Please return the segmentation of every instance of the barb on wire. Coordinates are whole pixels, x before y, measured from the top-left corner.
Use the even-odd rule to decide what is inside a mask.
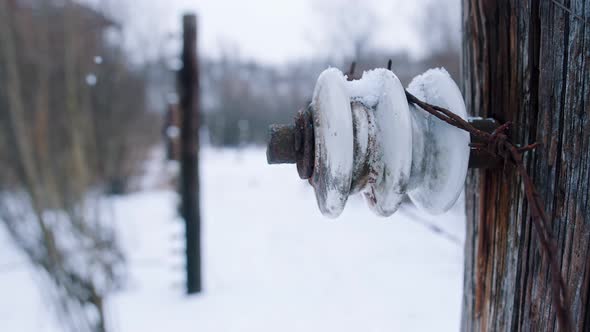
[[[555,307],[560,331],[570,331],[571,322],[567,308],[568,301],[564,283],[556,256],[557,245],[550,230],[549,221],[537,190],[524,165],[522,156],[524,152],[530,151],[538,147],[538,142],[521,147],[519,147],[510,141],[507,135],[507,130],[512,124],[508,122],[500,126],[492,133],[485,132],[474,127],[468,122],[452,112],[444,108],[426,103],[420,100],[409,92],[405,91],[408,102],[412,103],[441,120],[451,125],[468,132],[485,143],[470,144],[474,148],[488,152],[505,160],[506,163],[510,163],[516,167],[518,173],[523,180],[526,199],[530,207],[533,224],[539,237],[543,254],[547,256],[550,266],[552,300]]]
[[[576,19],[580,20],[584,25],[586,24],[590,24],[590,22],[588,21],[583,17],[573,12],[573,10],[567,7],[563,4],[559,2],[556,0],[551,0],[554,5],[566,12],[570,15]]]

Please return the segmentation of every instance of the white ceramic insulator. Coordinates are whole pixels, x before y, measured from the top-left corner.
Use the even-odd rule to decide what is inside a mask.
[[[410,176],[412,153],[412,131],[411,117],[403,87],[398,78],[388,69],[376,69],[364,73],[361,79],[356,82],[350,84],[352,92],[364,92],[364,95],[352,95],[353,100],[364,100],[366,106],[371,107],[374,119],[374,136],[369,139],[375,140],[375,145],[371,152],[370,165],[370,178],[363,192],[368,204],[375,213],[381,216],[389,216],[397,210],[405,195]],[[366,89],[371,91],[362,91]]]
[[[470,139],[469,133],[454,127],[433,116],[415,105],[410,105],[414,124],[414,136],[412,175],[408,194],[413,203],[422,209],[432,214],[439,214],[447,211],[452,207],[463,190],[467,171],[470,151],[469,145]],[[431,69],[413,79],[407,90],[421,100],[432,105],[436,105],[447,109],[467,120],[467,114],[465,105],[459,89],[445,69]]]
[[[405,92],[399,80],[389,69],[378,69],[365,72],[360,80],[348,81],[338,69],[328,69],[319,76],[311,103],[314,122],[315,148],[314,172],[311,179],[321,213],[330,217],[337,217],[342,211],[350,193],[362,192],[373,211],[380,216],[389,216],[397,210],[406,194],[419,207],[435,215],[450,209],[462,191],[465,179],[469,156],[469,134],[451,126],[432,116],[420,108],[408,104]],[[462,97],[455,83],[444,69],[432,69],[413,79],[408,91],[425,102],[446,108],[466,119],[467,115]]]
[[[324,71],[319,77],[315,87],[311,106],[314,123],[315,147],[315,153],[314,172],[310,181],[314,187],[318,205],[322,214],[334,218],[340,215],[350,193],[353,165],[353,129],[350,99],[345,85],[346,81],[344,75],[337,69],[331,68]]]

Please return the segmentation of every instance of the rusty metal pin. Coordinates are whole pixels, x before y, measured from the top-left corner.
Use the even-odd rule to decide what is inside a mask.
[[[274,124],[269,127],[269,139],[267,149],[267,158],[268,164],[293,164],[298,163],[299,174],[302,179],[306,179],[310,178],[313,170],[313,122],[300,112],[296,120],[300,125],[294,125]],[[476,149],[471,149],[469,164],[469,168],[477,168],[481,169],[492,168],[499,164],[499,160],[485,151],[479,151]],[[498,123],[495,119],[471,118],[468,120],[475,128],[491,133],[494,129],[498,127]]]

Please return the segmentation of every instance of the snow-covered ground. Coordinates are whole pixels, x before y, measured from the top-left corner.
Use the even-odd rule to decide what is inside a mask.
[[[183,227],[176,214],[178,199],[172,190],[162,185],[165,165],[156,158],[148,164],[148,173],[142,191],[112,200],[122,245],[128,257],[129,278],[126,287],[109,300],[111,323],[116,331],[133,332],[168,331],[212,331],[455,331],[459,329],[462,287],[464,218],[461,204],[448,214],[427,220],[414,209],[402,211],[387,219],[375,217],[359,197],[352,197],[340,218],[332,220],[321,217],[312,190],[304,181],[299,180],[294,165],[267,166],[263,149],[250,148],[241,150],[203,150],[201,163],[203,224],[204,293],[188,297],[183,294]],[[0,331],[58,331],[57,325],[35,282],[34,271],[12,245],[0,227]],[[451,235],[442,237],[424,224],[433,223]]]

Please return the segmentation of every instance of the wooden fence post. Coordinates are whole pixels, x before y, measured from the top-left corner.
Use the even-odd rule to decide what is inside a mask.
[[[542,146],[526,155],[525,164],[537,187],[551,222],[551,230],[557,242],[557,255],[566,289],[573,331],[590,331],[590,195],[590,0],[534,0],[512,1],[490,0],[463,0],[463,90],[468,108],[475,116],[492,117],[502,122],[511,121],[515,124],[510,133],[514,143],[540,142]],[[551,277],[547,258],[541,254],[538,235],[533,228],[521,180],[513,169],[507,167],[493,170],[472,170],[468,179],[467,200],[468,223],[465,250],[465,268],[462,330],[467,331],[557,331],[555,309],[552,305],[550,282]]]
[[[185,221],[186,247],[186,285],[188,294],[200,292],[202,288],[201,271],[200,212],[199,183],[199,125],[200,121],[199,92],[199,78],[197,48],[197,21],[196,16],[191,14],[183,16],[183,34],[182,67],[179,73],[179,88],[181,115],[181,172],[180,191],[182,199],[181,208],[182,215]]]

